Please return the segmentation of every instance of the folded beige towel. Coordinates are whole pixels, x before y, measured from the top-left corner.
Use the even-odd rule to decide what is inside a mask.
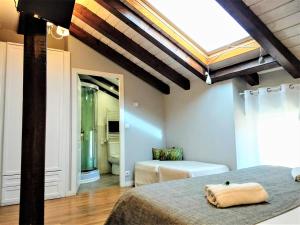
[[[293,177],[295,181],[300,182],[300,167],[295,167],[297,168],[293,168],[291,172]]]
[[[232,184],[226,185],[222,184],[210,185],[206,185],[205,190],[205,195],[208,201],[212,204],[219,208],[224,208],[232,206],[248,204],[254,204],[263,202],[267,201],[268,197],[268,193],[266,191],[263,186],[257,183],[245,183],[241,184]]]

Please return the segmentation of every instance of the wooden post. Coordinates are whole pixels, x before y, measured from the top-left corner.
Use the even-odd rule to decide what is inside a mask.
[[[29,15],[25,15],[24,24],[24,63],[23,74],[24,78],[23,85],[23,117],[22,140],[21,176],[20,209],[19,224],[44,224],[44,200],[45,154],[46,113],[46,53],[47,45],[46,38],[47,32],[46,21],[34,17]]]

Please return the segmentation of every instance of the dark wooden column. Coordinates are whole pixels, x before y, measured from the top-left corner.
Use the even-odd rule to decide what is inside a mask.
[[[46,38],[46,21],[26,15],[24,21],[24,66],[23,71],[24,75],[23,88],[23,117],[22,140],[21,178],[20,211],[19,224],[44,224],[44,188],[45,166],[45,141],[46,119]]]

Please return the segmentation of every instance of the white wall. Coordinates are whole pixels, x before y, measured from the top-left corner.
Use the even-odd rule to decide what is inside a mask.
[[[184,148],[184,156],[186,160],[195,160],[226,164],[232,169],[241,168],[247,166],[246,159],[252,152],[245,152],[245,146],[247,135],[244,129],[243,119],[244,113],[244,97],[238,94],[247,89],[256,89],[262,86],[275,86],[284,83],[299,83],[300,79],[295,79],[288,74],[284,69],[260,75],[260,85],[252,87],[248,85],[245,81],[239,78],[228,81],[215,84],[208,86],[200,80],[195,80],[191,82],[191,90],[187,91],[183,91],[175,86],[171,88],[171,94],[165,97],[165,118],[166,142],[167,146],[180,146]]]
[[[233,88],[232,81],[228,81],[219,83],[209,86],[199,79],[191,82],[191,90],[187,91],[182,90],[176,87],[171,87],[171,95],[165,96],[166,128],[166,134],[167,146],[179,146],[184,148],[184,159],[226,164],[232,169],[236,169],[235,142],[235,137],[233,105]]]
[[[239,94],[241,93],[248,88],[247,84],[244,80],[237,78],[233,80],[233,90],[234,112],[234,119],[235,131],[236,153],[236,157],[237,169],[243,168],[251,166],[250,162],[247,158],[252,156],[251,150],[249,146],[245,146],[245,143],[247,143],[247,139],[249,134],[247,132],[244,119],[245,112],[244,107],[244,96]]]
[[[107,116],[107,112],[119,112],[119,100],[101,91],[98,91],[97,95],[98,105],[98,116],[97,120],[98,140],[97,142],[98,146],[98,167],[100,171],[101,174],[110,173],[111,171],[111,165],[108,161],[108,148],[106,130]]]
[[[161,93],[119,66],[108,59],[82,43],[73,37],[69,37],[68,44],[68,49],[71,53],[71,64],[73,68],[78,68],[90,70],[94,70],[104,72],[124,74],[125,98],[125,123],[130,127],[125,130],[125,169],[131,171],[130,176],[126,177],[127,182],[133,179],[134,162],[139,161],[152,159],[151,147],[161,147],[165,146],[164,129],[164,107],[163,96]],[[132,103],[136,101],[140,103],[139,107],[134,107]]]

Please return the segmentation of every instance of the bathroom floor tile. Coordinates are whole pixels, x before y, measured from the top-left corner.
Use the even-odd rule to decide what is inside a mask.
[[[92,192],[110,187],[115,186],[119,186],[119,176],[110,174],[102,174],[100,179],[97,181],[85,184],[82,184],[80,185],[78,193],[91,192]]]

